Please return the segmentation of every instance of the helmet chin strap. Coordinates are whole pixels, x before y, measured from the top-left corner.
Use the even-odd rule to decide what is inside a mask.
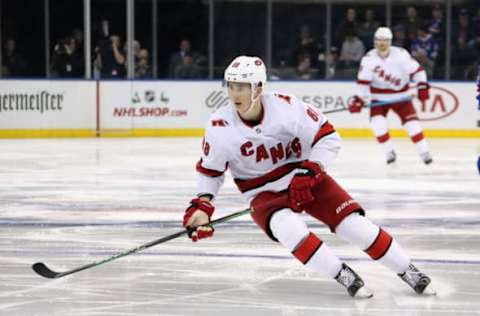
[[[259,98],[261,94],[260,94],[256,97],[254,97],[256,88],[258,86],[252,84],[252,88],[251,86],[252,92],[251,101],[249,106],[247,110],[243,113],[246,114],[247,114],[253,109],[256,102]]]

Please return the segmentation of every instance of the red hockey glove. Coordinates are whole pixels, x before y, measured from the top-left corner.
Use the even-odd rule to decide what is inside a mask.
[[[355,95],[351,101],[350,101],[348,109],[350,113],[357,113],[361,112],[362,108],[364,107],[365,103],[360,97],[356,96]]]
[[[187,228],[191,228],[192,232],[188,234],[194,243],[199,239],[210,237],[214,234],[214,228],[209,225],[211,218],[215,208],[210,202],[196,198],[191,200],[191,204],[187,209],[184,216],[183,221],[183,226]]]
[[[426,82],[419,82],[417,86],[418,93],[418,97],[422,104],[429,99],[429,93],[430,85]]]
[[[301,168],[305,169],[305,173],[299,173],[294,176],[290,184],[289,189],[289,200],[291,208],[296,212],[302,212],[304,208],[305,204],[311,203],[314,199],[311,189],[316,185],[322,181],[325,173],[320,165],[314,162],[309,161],[305,161],[301,164]]]

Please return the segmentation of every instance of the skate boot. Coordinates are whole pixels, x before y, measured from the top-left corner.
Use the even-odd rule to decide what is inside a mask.
[[[391,150],[393,151],[388,152],[387,155],[387,159],[386,161],[387,165],[390,164],[394,163],[396,160],[396,155],[395,151]]]
[[[350,267],[343,263],[342,268],[338,274],[335,278],[336,281],[341,284],[346,288],[349,295],[356,298],[369,298],[373,296],[373,292],[365,286],[363,281]]]
[[[433,161],[433,159],[429,152],[425,152],[420,155],[423,161],[426,165],[431,164]]]
[[[413,264],[409,264],[407,271],[402,274],[399,274],[399,277],[407,283],[417,294],[424,295],[435,295],[436,291],[430,286],[431,280],[428,276],[421,272]]]

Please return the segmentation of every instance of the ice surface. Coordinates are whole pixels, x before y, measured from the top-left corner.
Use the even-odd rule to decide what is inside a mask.
[[[0,162],[0,315],[270,315],[480,315],[480,178],[476,166],[480,143],[478,139],[428,139],[435,162],[426,167],[417,155],[413,145],[405,139],[395,140],[398,160],[395,166],[386,166],[381,149],[373,139],[345,140],[342,152],[329,171],[364,207],[372,220],[392,233],[420,267],[431,276],[438,291],[437,297],[419,297],[390,271],[367,257],[363,252],[332,235],[325,226],[305,216],[307,223],[342,258],[358,272],[375,292],[373,299],[360,301],[350,298],[336,282],[322,277],[301,265],[284,249],[269,240],[247,215],[218,227],[214,238],[194,244],[186,238],[180,238],[127,257],[57,280],[44,279],[33,273],[30,265],[40,260],[55,270],[67,270],[108,257],[179,230],[183,211],[195,190],[195,166],[200,150],[200,139],[135,138],[131,139],[70,139],[2,140]],[[217,203],[217,217],[248,207],[228,177]]]

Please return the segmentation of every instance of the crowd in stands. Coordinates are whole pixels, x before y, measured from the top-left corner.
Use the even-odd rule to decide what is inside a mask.
[[[111,34],[108,25],[108,21],[102,21],[102,30],[95,42],[93,57],[93,78],[125,78],[127,71],[126,67],[127,63],[128,47],[127,42],[122,39],[120,35],[115,33]],[[84,73],[83,47],[81,47],[81,38],[84,36],[77,37],[73,35],[69,35],[61,40],[54,47],[51,69],[51,73],[53,77],[60,77],[69,78],[82,77]],[[171,55],[168,72],[168,76],[172,78],[189,79],[199,79],[205,76],[201,66],[204,66],[206,58],[198,53],[191,50],[191,42],[187,39],[182,39],[179,45],[179,50]],[[144,78],[153,78],[152,66],[149,49],[143,47],[139,40],[133,40],[134,72],[134,77],[139,79]]]
[[[326,51],[323,44],[310,32],[309,27],[305,25],[300,28],[297,41],[294,47],[290,67],[294,72],[288,70],[288,62],[281,58],[279,70],[274,73],[274,79],[349,79],[354,78],[362,56],[369,50],[373,48],[373,36],[376,29],[380,26],[380,22],[376,20],[374,11],[370,9],[364,11],[364,17],[361,21],[357,17],[357,11],[353,8],[348,8],[342,21],[336,26],[330,50]],[[393,45],[405,48],[413,55],[426,70],[429,78],[443,79],[445,72],[445,24],[443,8],[435,4],[432,8],[430,17],[420,17],[415,7],[411,6],[405,9],[405,18],[399,23],[393,25],[392,30],[394,34]],[[451,65],[452,77],[459,79],[472,79],[476,68],[480,61],[480,8],[473,17],[467,9],[461,9],[453,20],[451,38]]]
[[[331,45],[327,51],[325,43],[325,34],[313,34],[310,26],[304,25],[300,27],[292,46],[288,50],[274,51],[275,59],[270,75],[271,79],[301,80],[324,79],[351,79],[355,77],[362,56],[374,46],[373,39],[374,32],[382,23],[376,18],[374,10],[368,8],[360,12],[353,8],[347,8],[341,21],[332,24]],[[414,6],[405,7],[403,17],[397,23],[393,23],[392,30],[394,34],[393,45],[405,48],[413,55],[426,70],[429,77],[435,79],[443,79],[445,75],[446,27],[444,8],[435,4],[426,16],[420,16]],[[475,12],[470,12],[466,9],[455,10],[452,20],[451,41],[451,77],[458,79],[470,79],[474,77],[480,54],[480,8]],[[107,21],[101,21],[101,32],[95,36],[93,44],[92,61],[94,78],[126,78],[126,59],[128,48],[124,39],[118,34],[110,33]],[[85,73],[83,39],[83,33],[75,28],[72,33],[60,39],[53,47],[50,62],[50,77],[76,78],[83,77]],[[206,78],[208,73],[205,55],[194,50],[189,38],[182,38],[179,43],[177,51],[171,53],[169,64],[162,77],[185,79],[195,79]],[[7,37],[2,46],[2,76],[23,76],[28,66],[26,59],[17,50],[16,39]],[[133,44],[135,71],[134,78],[152,78],[152,57],[149,50],[136,39]]]

